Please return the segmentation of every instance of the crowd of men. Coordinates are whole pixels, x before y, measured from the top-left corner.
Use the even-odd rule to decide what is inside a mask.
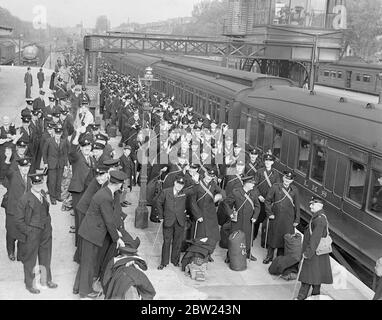
[[[72,86],[59,75],[49,98],[49,105],[45,105],[45,92],[40,88],[40,96],[33,100],[27,100],[28,106],[21,111],[22,127],[16,128],[9,123],[9,118],[4,117],[0,137],[1,177],[7,192],[1,203],[6,212],[7,248],[9,260],[20,260],[24,264],[25,286],[32,294],[40,293],[33,284],[33,268],[37,261],[48,270],[45,286],[56,288],[50,269],[52,242],[52,229],[48,206],[64,201],[73,209],[75,222],[71,230],[75,237],[76,252],[73,257],[79,266],[72,292],[83,298],[96,298],[100,294],[93,289],[94,279],[104,279],[105,273],[110,275],[110,263],[117,255],[126,254],[137,256],[138,240],[133,238],[126,232],[124,222],[126,215],[121,209],[130,205],[126,198],[128,190],[141,183],[142,157],[147,157],[147,200],[151,207],[150,220],[163,226],[163,242],[161,260],[158,269],[163,270],[169,263],[184,268],[183,260],[204,264],[213,262],[212,255],[218,242],[231,233],[240,230],[245,234],[245,255],[252,261],[258,260],[250,249],[261,227],[261,246],[268,251],[263,264],[271,264],[277,249],[277,256],[284,255],[284,235],[293,233],[300,222],[300,205],[298,189],[293,185],[294,173],[286,170],[281,176],[273,167],[275,158],[271,151],[262,154],[256,149],[248,150],[226,123],[220,124],[209,115],[201,117],[195,113],[192,106],[176,104],[175,98],[154,92],[150,95],[137,79],[117,72],[108,63],[103,63],[98,74],[100,81],[100,112],[103,116],[104,128],[94,121],[94,115],[89,111],[90,100],[82,81],[75,71],[83,66],[80,56],[67,63],[76,84]],[[315,295],[320,293],[320,283],[332,283],[329,255],[315,256],[311,245],[304,242],[304,261],[299,299],[306,298],[311,284]],[[320,239],[327,225],[327,220],[323,218],[323,200],[316,197],[311,202],[313,221],[307,241]],[[118,146],[124,151],[120,158],[115,158],[115,152],[108,142],[108,133],[117,127],[122,136]],[[152,298],[156,293],[147,279],[137,275],[137,285]],[[47,176],[48,193],[43,191],[44,175]],[[191,246],[199,248],[197,255],[186,250]],[[143,105],[149,101],[150,112],[144,112]],[[181,261],[181,251],[187,252]],[[227,254],[226,263],[232,258]]]

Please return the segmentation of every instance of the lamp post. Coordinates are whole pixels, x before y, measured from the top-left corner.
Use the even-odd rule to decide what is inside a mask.
[[[21,65],[21,40],[23,36],[23,34],[20,34],[19,37],[19,65]]]
[[[144,229],[148,227],[148,212],[146,196],[147,182],[147,166],[148,158],[146,154],[142,154],[141,160],[142,160],[141,166],[140,183],[140,189],[139,202],[138,206],[135,211],[135,228]],[[156,78],[155,80],[152,71],[154,70],[150,67],[145,68],[145,74],[144,78],[139,78],[140,82],[143,82],[145,85],[146,100],[143,104],[142,112],[143,110],[142,120],[143,122],[142,129],[148,129],[146,119],[147,116],[151,110],[150,99],[150,89],[153,81],[158,81]]]

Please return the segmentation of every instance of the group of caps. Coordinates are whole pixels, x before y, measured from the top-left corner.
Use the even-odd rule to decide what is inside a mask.
[[[95,174],[100,175],[108,173],[110,174],[110,180],[109,178],[110,183],[114,183],[117,184],[122,183],[129,177],[123,171],[117,170],[110,170],[110,168],[119,168],[120,163],[119,159],[112,159],[110,160],[105,160],[103,165],[99,165],[95,170]],[[36,185],[44,183],[44,176],[47,173],[35,173],[27,175],[30,178],[32,185]],[[17,160],[19,166],[23,167],[31,165],[31,158],[26,157]]]

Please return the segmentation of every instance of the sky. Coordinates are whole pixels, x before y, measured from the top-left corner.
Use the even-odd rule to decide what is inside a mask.
[[[111,23],[111,28],[116,27],[126,21],[144,23],[165,20],[170,18],[191,16],[193,5],[200,2],[200,0],[0,0],[0,6],[10,11],[12,15],[26,21],[33,21],[39,15],[43,14],[41,7],[46,9],[46,20],[49,25],[59,27],[71,27],[83,22],[85,28],[94,28],[97,17],[101,15],[107,15]]]

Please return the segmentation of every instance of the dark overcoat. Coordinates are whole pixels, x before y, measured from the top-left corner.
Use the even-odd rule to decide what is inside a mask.
[[[79,228],[79,236],[99,247],[102,247],[107,234],[108,232],[113,242],[117,242],[119,237],[117,232],[118,226],[114,214],[114,199],[111,191],[108,187],[104,187],[97,192],[93,197],[85,216]]]
[[[217,243],[220,239],[220,236],[218,220],[217,216],[215,203],[213,198],[208,194],[200,184],[203,184],[210,192],[214,196],[220,193],[223,197],[224,201],[226,193],[217,185],[215,181],[211,181],[209,185],[205,185],[203,181],[199,181],[201,182],[195,188],[196,190],[191,200],[192,212],[196,220],[201,217],[203,218],[203,222],[198,223],[197,227],[196,238],[206,238],[214,239]]]
[[[233,208],[238,211],[237,222],[231,221],[231,232],[234,232],[240,230],[245,233],[246,241],[246,247],[248,251],[251,244],[251,237],[252,225],[251,218],[257,219],[260,212],[260,204],[258,199],[259,193],[256,187],[248,193],[248,197],[253,201],[253,205],[246,199],[244,190],[241,186],[241,188],[237,188],[232,191],[232,194],[225,199],[225,203],[227,207],[226,212],[229,217],[233,212]]]
[[[266,197],[265,206],[266,213],[268,217],[274,215],[276,219],[270,220],[269,224],[268,239],[268,245],[273,248],[284,248],[284,234],[294,234],[294,228],[293,223],[300,223],[300,203],[298,189],[294,185],[290,185],[286,190],[282,183],[276,183],[270,189]],[[293,205],[292,203],[282,190],[283,187],[285,189],[293,200]]]
[[[9,235],[15,239],[23,240],[23,236],[20,232],[16,227],[15,220],[15,215],[17,211],[17,206],[19,202],[21,197],[30,189],[30,181],[31,180],[27,179],[27,186],[25,183],[21,175],[20,170],[15,168],[15,169],[9,171],[7,178],[8,197],[6,211],[6,228]]]
[[[257,183],[257,187],[261,195],[262,195],[265,199],[267,195],[270,188],[270,187],[266,180],[264,172],[266,172],[270,181],[271,185],[273,185],[276,183],[280,183],[281,180],[279,175],[277,171],[276,170],[272,168],[271,171],[268,172],[265,167],[264,168],[260,168],[257,172],[256,179]]]
[[[327,237],[327,219],[323,216],[324,212],[320,211],[313,214],[311,221],[312,234],[311,234],[308,226],[304,233],[303,250],[304,255],[308,257],[304,259],[299,279],[303,283],[314,285],[327,284],[332,284],[333,280],[329,254],[326,254],[318,256],[316,250],[322,237]]]

